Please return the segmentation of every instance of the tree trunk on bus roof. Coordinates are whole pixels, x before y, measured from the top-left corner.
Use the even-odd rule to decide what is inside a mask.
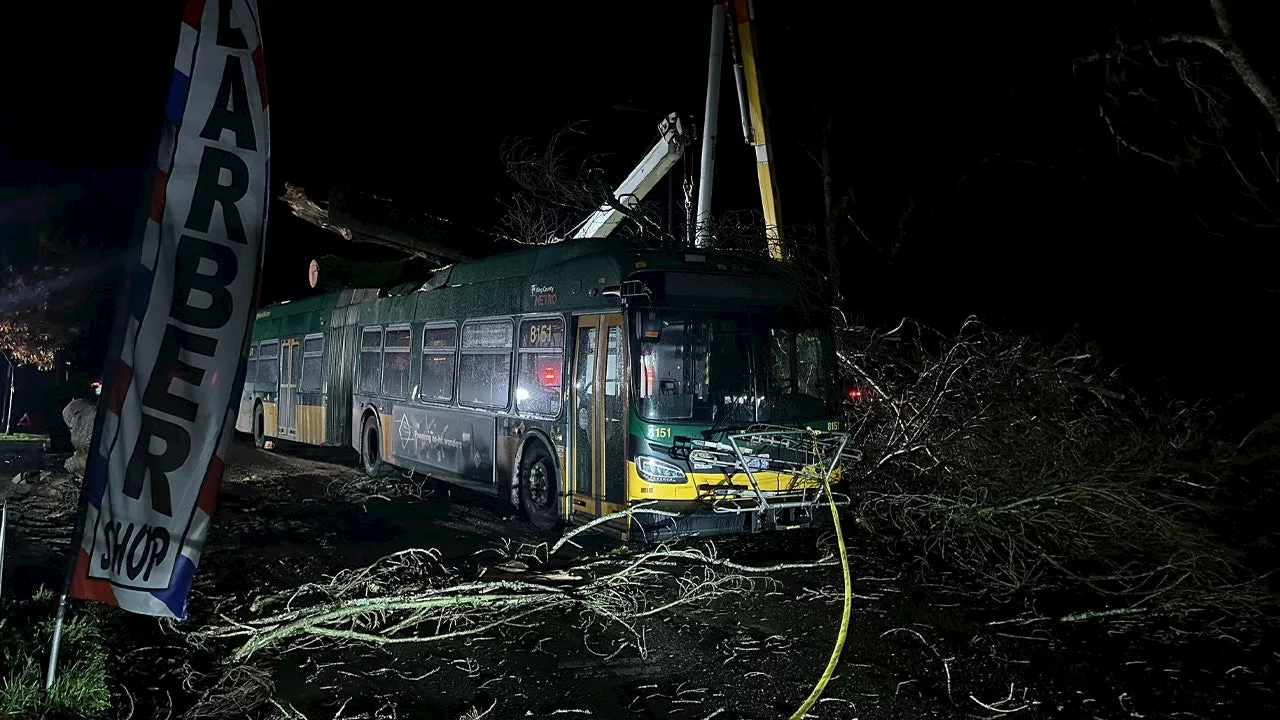
[[[433,264],[422,259],[380,262],[347,260],[333,255],[327,255],[317,259],[318,267],[318,280],[316,289],[327,293],[345,288],[387,288],[406,283],[425,283],[434,273]],[[297,271],[302,272],[306,267],[300,263]]]
[[[286,183],[285,193],[281,197],[290,207],[295,217],[352,241],[369,243],[391,248],[433,263],[444,263],[466,259],[472,254],[459,249],[467,241],[439,228],[450,223],[446,220],[405,211],[392,202],[366,193],[335,188],[330,191],[326,200],[319,202],[309,197],[303,188]]]
[[[330,222],[350,230],[355,239],[379,244],[401,250],[413,256],[436,258],[446,261],[456,261],[468,258],[468,254],[448,243],[448,236],[435,225],[448,222],[437,218],[424,221],[405,212],[391,202],[371,195],[335,188],[329,193],[328,216]]]

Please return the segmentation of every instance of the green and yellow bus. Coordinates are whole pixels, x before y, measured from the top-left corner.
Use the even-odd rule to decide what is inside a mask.
[[[366,471],[374,475],[392,467],[419,472],[510,501],[541,529],[592,521],[642,503],[650,512],[625,514],[601,524],[629,538],[656,540],[676,533],[709,535],[809,526],[820,508],[820,480],[787,469],[776,453],[751,445],[746,459],[726,436],[746,428],[783,427],[839,430],[840,405],[830,330],[822,320],[806,313],[793,275],[777,262],[740,253],[635,247],[615,240],[564,241],[441,268],[418,287],[352,289],[266,307],[258,312],[236,426],[262,446],[268,438],[356,448]]]

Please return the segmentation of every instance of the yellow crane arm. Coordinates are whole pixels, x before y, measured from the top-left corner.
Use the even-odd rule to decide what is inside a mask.
[[[752,0],[733,0],[734,42],[737,46],[737,59],[741,67],[738,88],[740,94],[745,90],[746,102],[743,126],[747,141],[754,149],[758,179],[766,228],[766,237],[770,256],[776,259],[783,258],[779,194],[772,150],[769,140],[769,133],[761,78],[757,61],[757,44],[754,27],[754,10]]]

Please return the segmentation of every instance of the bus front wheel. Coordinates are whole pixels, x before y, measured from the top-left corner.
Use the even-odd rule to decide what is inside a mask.
[[[259,449],[264,449],[266,440],[265,431],[265,419],[263,407],[261,403],[256,403],[254,407],[253,416],[253,436],[255,447]]]
[[[381,458],[381,442],[378,424],[375,417],[371,416],[365,419],[361,435],[362,439],[360,453],[363,469],[368,476],[379,476],[385,471],[386,467]]]
[[[560,519],[558,508],[558,486],[554,464],[550,454],[542,443],[533,442],[525,450],[522,457],[519,472],[519,488],[522,507],[531,524],[543,531],[554,531],[559,527]]]

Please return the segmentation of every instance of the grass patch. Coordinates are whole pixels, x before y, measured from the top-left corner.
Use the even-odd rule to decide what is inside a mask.
[[[50,693],[44,690],[45,670],[51,643],[57,600],[51,591],[43,589],[30,598],[0,604],[0,717],[57,720],[63,718],[96,718],[104,716],[111,704],[106,672],[106,653],[96,614],[91,611],[69,612],[64,624],[58,677]]]
[[[20,442],[43,441],[47,440],[47,436],[27,433],[20,433],[8,434],[0,433],[0,443],[7,442]]]

